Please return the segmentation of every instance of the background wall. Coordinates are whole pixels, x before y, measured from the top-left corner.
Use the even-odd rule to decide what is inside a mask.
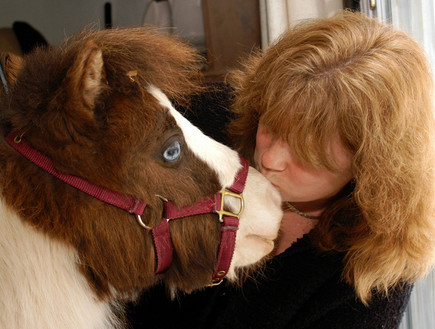
[[[44,36],[50,44],[55,45],[60,43],[64,38],[80,31],[87,26],[92,26],[100,29],[104,28],[104,4],[109,1],[112,6],[112,22],[114,27],[142,25],[145,16],[145,12],[149,7],[152,0],[37,0],[1,0],[0,27],[11,27],[14,21],[24,21],[30,24]],[[202,25],[202,16],[197,14],[201,12],[201,0],[170,0],[174,14],[174,23],[178,25],[177,32],[188,37],[192,34],[191,30],[197,30],[201,35]]]
[[[197,48],[208,60],[207,67],[204,71],[208,80],[222,80],[229,70],[240,66],[240,61],[253,50],[261,46],[264,50],[287,28],[301,19],[315,17],[327,17],[343,7],[343,0],[199,0],[170,0],[157,2],[150,0],[1,0],[0,28],[11,28],[13,23],[17,21],[25,22],[41,33],[50,45],[57,45],[66,38],[86,28],[103,29],[105,25],[105,3],[111,3],[112,27],[123,27],[140,26],[146,23],[156,25],[167,31],[177,34]],[[283,14],[282,25],[277,18],[277,13]]]

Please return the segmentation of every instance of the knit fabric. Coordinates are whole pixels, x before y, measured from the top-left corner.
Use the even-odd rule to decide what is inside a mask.
[[[175,300],[170,300],[162,286],[158,286],[145,293],[139,303],[129,309],[129,315],[133,328],[162,328],[245,329],[306,329],[310,328],[335,329],[355,328],[362,329],[392,329],[398,327],[407,303],[411,289],[406,285],[391,292],[387,299],[375,294],[368,308],[359,302],[352,288],[341,279],[342,263],[342,255],[337,253],[319,253],[310,244],[309,237],[305,236],[285,252],[270,261],[241,287],[234,287],[227,283],[220,286],[207,288],[189,295],[178,296]]]

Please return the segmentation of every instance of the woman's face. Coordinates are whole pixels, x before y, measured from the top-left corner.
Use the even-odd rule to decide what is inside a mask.
[[[256,147],[254,157],[257,169],[280,191],[283,201],[298,202],[316,202],[319,206],[325,205],[328,200],[339,192],[352,178],[351,167],[351,155],[344,147],[338,137],[331,139],[330,146],[328,151],[338,168],[338,172],[333,172],[326,169],[319,169],[302,164],[293,154],[288,144],[278,137],[273,135],[260,123],[257,131],[256,140]]]

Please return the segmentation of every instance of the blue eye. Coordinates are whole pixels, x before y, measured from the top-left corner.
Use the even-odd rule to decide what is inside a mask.
[[[174,141],[164,152],[163,154],[163,158],[168,162],[172,162],[171,163],[175,162],[180,158],[181,154],[181,146],[179,142],[178,141]]]

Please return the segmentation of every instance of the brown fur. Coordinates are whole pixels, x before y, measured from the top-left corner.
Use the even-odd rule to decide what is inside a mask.
[[[38,49],[21,60],[11,55],[5,64],[11,92],[1,105],[3,134],[16,129],[36,149],[50,157],[59,171],[84,177],[92,182],[118,192],[132,195],[149,203],[143,218],[148,225],[154,226],[162,219],[162,201],[154,195],[162,195],[180,205],[185,205],[216,192],[220,187],[216,174],[200,161],[186,148],[181,163],[174,165],[165,164],[159,156],[164,149],[166,139],[181,132],[173,119],[146,90],[148,83],[158,87],[177,104],[185,104],[188,95],[198,91],[198,58],[195,52],[174,39],[159,36],[155,31],[139,28],[112,30],[83,34],[68,41],[59,48]],[[174,286],[184,291],[190,291],[209,282],[213,269],[221,229],[214,215],[196,216],[171,223],[175,252],[173,264],[165,274],[158,277],[154,276],[155,260],[150,233],[136,223],[135,217],[124,211],[103,203],[61,182],[35,166],[3,142],[0,147],[1,192],[7,203],[36,228],[78,250],[80,266],[100,298],[105,299],[111,295],[111,287],[125,294],[143,289],[161,279],[170,287]]]

